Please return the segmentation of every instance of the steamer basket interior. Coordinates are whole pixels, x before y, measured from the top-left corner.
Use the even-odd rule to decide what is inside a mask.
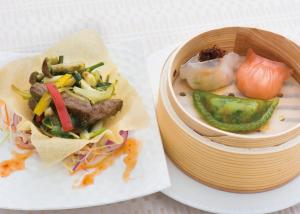
[[[293,42],[279,35],[266,31],[253,28],[230,27],[221,29],[213,30],[199,35],[193,38],[179,47],[170,60],[170,64],[168,68],[169,74],[169,94],[172,105],[179,117],[188,125],[199,133],[212,139],[217,142],[232,146],[249,148],[274,146],[284,143],[300,134],[300,86],[299,82],[300,66],[300,48]],[[258,54],[269,59],[283,62],[293,69],[293,76],[286,81],[282,90],[283,95],[278,106],[269,122],[263,127],[256,132],[242,133],[235,133],[223,131],[211,126],[204,121],[193,106],[192,99],[192,89],[187,85],[186,81],[180,79],[179,74],[180,66],[204,49],[214,46],[215,45],[227,52],[233,51],[241,55],[245,55],[248,49],[251,48]],[[242,96],[233,83],[226,87],[213,91],[218,94],[227,95],[234,92],[237,96]],[[185,92],[188,96],[181,97],[179,92]]]

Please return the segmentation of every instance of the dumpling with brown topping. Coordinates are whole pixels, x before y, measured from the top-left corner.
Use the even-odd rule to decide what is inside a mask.
[[[188,61],[180,67],[180,78],[186,80],[189,86],[193,89],[198,89],[208,91],[217,89],[231,84],[235,77],[234,72],[237,69],[241,62],[241,57],[237,54],[233,52],[230,52],[227,54],[223,56],[225,57],[212,59],[205,61],[199,61],[199,55],[193,57]]]

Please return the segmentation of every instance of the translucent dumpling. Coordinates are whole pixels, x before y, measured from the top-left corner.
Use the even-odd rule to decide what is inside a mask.
[[[247,54],[246,61],[238,68],[236,77],[237,83],[237,87],[245,96],[258,99],[270,99],[278,95],[282,87],[284,82],[292,73],[292,69],[283,63],[274,61],[268,59],[258,55],[251,49],[249,49]]]
[[[180,67],[180,78],[185,79],[190,87],[194,89],[207,90],[205,91],[214,90],[226,86],[232,83],[235,77],[234,72],[241,63],[241,58],[237,53],[230,52],[223,57],[201,62],[198,59],[198,55],[194,56],[188,61]]]

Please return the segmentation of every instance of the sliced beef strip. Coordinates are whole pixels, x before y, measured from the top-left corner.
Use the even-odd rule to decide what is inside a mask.
[[[46,91],[47,93],[47,89],[45,85],[41,83],[34,83],[30,88],[30,94],[33,96],[29,99],[28,104],[29,106],[32,111],[33,111],[37,103],[43,95]]]
[[[69,112],[78,117],[81,122],[83,122],[88,121],[93,108],[91,104],[88,100],[81,100],[73,96],[66,93],[62,93],[62,97],[67,108]]]
[[[104,119],[108,117],[113,116],[119,111],[121,110],[123,103],[123,101],[119,99],[113,99],[109,100],[106,100],[102,102],[95,104],[92,106],[93,108],[89,115],[90,115],[89,117],[88,124],[92,124],[99,120]]]
[[[28,102],[28,105],[32,111],[33,111],[37,103],[37,101],[33,98],[31,97]]]
[[[45,84],[39,83],[34,83],[30,88],[30,92],[33,98],[37,101],[42,97],[45,92],[47,92],[47,88]]]
[[[106,100],[102,102],[92,105],[89,101],[81,100],[73,96],[66,93],[62,93],[62,96],[65,104],[69,112],[76,116],[81,121],[82,125],[91,125],[98,121],[99,120],[115,115],[117,112],[121,110],[123,102],[119,99],[116,99]]]

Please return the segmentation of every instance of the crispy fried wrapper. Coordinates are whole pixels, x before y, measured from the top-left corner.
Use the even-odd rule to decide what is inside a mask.
[[[121,142],[121,138],[118,133],[121,130],[133,130],[146,128],[149,122],[149,118],[141,100],[136,91],[130,85],[127,80],[122,77],[119,73],[116,66],[112,62],[104,45],[99,36],[96,32],[89,30],[85,30],[66,38],[59,42],[49,49],[42,55],[34,57],[21,59],[10,63],[0,70],[0,97],[11,110],[22,117],[22,121],[17,128],[22,129],[31,129],[32,134],[31,139],[32,143],[35,147],[41,159],[47,164],[54,164],[59,162],[71,154],[79,150],[87,144],[97,142],[103,135],[107,135],[117,142]],[[102,61],[105,65],[97,69],[105,76],[109,73],[111,81],[118,80],[116,88],[116,95],[112,98],[119,98],[123,100],[123,108],[117,115],[110,118],[105,122],[105,127],[112,131],[113,135],[108,131],[97,137],[91,140],[75,139],[67,139],[55,137],[50,138],[41,133],[32,123],[33,114],[28,106],[27,101],[18,95],[11,89],[11,85],[13,84],[22,89],[29,89],[30,85],[28,80],[30,75],[33,71],[37,71],[41,72],[41,68],[43,60],[46,56],[58,56],[63,55],[66,63],[71,62],[83,62],[88,66],[95,64]]]

